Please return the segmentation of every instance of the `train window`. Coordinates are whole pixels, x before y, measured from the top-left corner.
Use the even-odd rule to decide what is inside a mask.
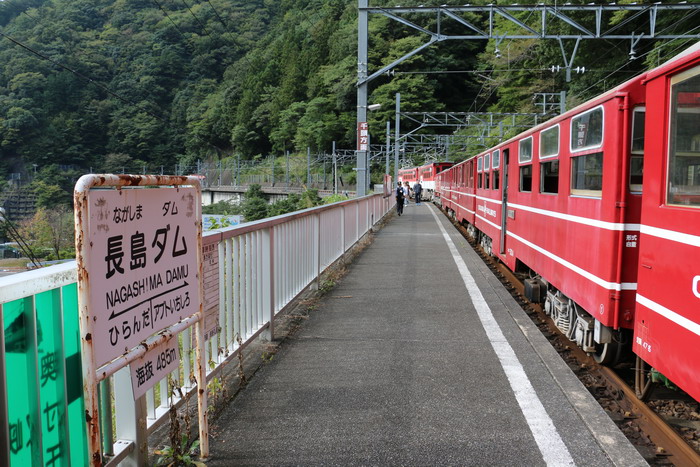
[[[559,160],[552,160],[540,164],[541,169],[540,172],[540,192],[543,193],[556,194],[560,191],[558,190],[559,170]]]
[[[499,176],[499,170],[494,170],[493,173],[493,189],[498,191],[500,183]]]
[[[532,137],[529,137],[519,141],[519,163],[525,163],[532,161]]]
[[[700,67],[696,67],[672,78],[671,83],[671,118],[669,132],[669,161],[667,197],[667,203],[677,205],[700,206]]]
[[[473,165],[471,162],[468,167],[468,178],[469,188],[473,188],[474,186],[474,180]]]
[[[631,192],[642,192],[643,170],[644,132],[645,118],[645,108],[637,108],[633,110],[632,121],[632,138],[630,164],[630,171],[629,188]]]
[[[571,151],[576,151],[600,146],[603,139],[603,122],[604,118],[602,105],[598,107],[572,118],[571,123]]]
[[[558,124],[541,132],[539,138],[540,143],[539,146],[539,158],[545,158],[557,156],[559,152],[559,126]]]
[[[601,196],[602,192],[602,183],[603,153],[599,151],[598,153],[588,154],[572,158],[572,175],[571,194],[587,196]]]
[[[480,157],[477,160],[477,173],[478,171],[477,180],[477,188],[480,189],[483,187],[483,172],[482,174],[483,166],[483,159],[484,158]]]
[[[490,165],[490,159],[491,155],[487,153],[484,157],[484,189],[490,189],[490,171],[489,173]]]
[[[520,192],[532,192],[532,165],[520,166]]]
[[[492,163],[492,167],[495,169],[499,168],[500,166],[500,150],[495,150],[493,153]]]

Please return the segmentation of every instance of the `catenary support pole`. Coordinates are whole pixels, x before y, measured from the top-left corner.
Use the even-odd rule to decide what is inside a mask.
[[[366,81],[367,76],[368,56],[368,13],[365,9],[368,5],[368,0],[358,0],[359,11],[358,12],[358,65],[357,106],[357,126],[359,129],[360,123],[367,123],[367,106],[368,84]],[[357,168],[356,166],[357,191],[356,196],[360,197],[365,195],[367,186],[366,173],[367,151],[361,151],[358,140],[356,151]]]
[[[390,121],[388,120],[386,124],[386,163],[385,172],[388,176],[389,173],[390,167],[389,157],[390,151],[390,144],[391,134]]]
[[[395,132],[394,155],[394,184],[398,179],[399,151],[400,125],[400,93],[396,93],[396,105],[395,128]]]

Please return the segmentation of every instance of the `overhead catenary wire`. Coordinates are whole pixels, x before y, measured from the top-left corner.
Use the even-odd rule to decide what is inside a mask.
[[[627,61],[618,68],[614,70],[596,82],[579,92],[583,94],[589,90],[597,86],[629,64],[629,61]],[[666,47],[674,43],[672,42],[667,42],[660,45],[656,48],[642,54],[637,57],[637,60],[642,58],[651,53],[657,51],[661,48]],[[688,42],[697,40],[693,38],[689,38],[681,41],[681,44],[676,47],[673,52],[668,55],[673,55],[677,51],[681,49],[686,46]],[[700,25],[688,31],[691,32],[700,29]]]
[[[505,72],[514,72],[537,71],[542,71],[546,72],[551,71],[551,67],[549,68],[526,68],[521,69],[509,68],[499,69],[477,70],[439,70],[417,71],[396,71],[395,75],[402,74],[475,74],[477,75],[486,73]],[[586,67],[586,71],[593,72],[606,72],[611,70],[590,69]],[[630,73],[634,73],[632,70]]]

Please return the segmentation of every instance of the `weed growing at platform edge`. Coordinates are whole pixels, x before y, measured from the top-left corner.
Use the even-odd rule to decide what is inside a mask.
[[[158,457],[155,465],[164,465],[191,466],[206,467],[205,463],[193,459],[197,454],[199,447],[199,440],[191,440],[187,433],[181,433],[177,410],[173,404],[169,410],[170,418],[170,428],[169,437],[171,444],[170,446],[165,446],[161,449],[154,452]]]
[[[225,388],[221,381],[217,376],[210,381],[208,385],[209,394],[214,398],[214,403],[209,405],[207,410],[210,412],[214,412],[219,401],[224,396]]]
[[[243,360],[243,353],[240,349],[243,343],[241,336],[238,333],[236,336],[236,340],[239,346],[238,358],[239,362],[238,366],[239,384],[239,388],[243,388],[247,385],[247,381],[244,369]]]
[[[322,282],[319,288],[319,292],[321,295],[325,295],[329,292],[335,287],[336,283],[333,279],[327,279]]]

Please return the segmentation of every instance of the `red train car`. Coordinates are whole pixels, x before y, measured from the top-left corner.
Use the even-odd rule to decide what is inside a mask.
[[[513,270],[528,272],[532,278],[525,282],[529,299],[545,302],[545,309],[565,334],[602,363],[614,362],[631,340],[636,354],[695,398],[700,400],[700,364],[696,357],[700,339],[700,151],[700,47],[695,47],[683,56],[631,80],[582,105],[448,169],[438,175],[437,193],[440,206],[468,227],[484,248]]]
[[[440,205],[455,218],[466,225],[471,236],[475,236],[476,232],[474,227],[475,205],[474,180],[476,159],[472,158],[440,173],[437,177],[436,190],[435,196],[436,202]]]
[[[418,180],[418,169],[414,167],[415,168],[406,168],[398,170],[398,180],[402,183],[408,181],[410,186],[412,187],[414,183]]]
[[[423,190],[431,196],[435,189],[437,177],[438,174],[448,168],[455,164],[451,162],[432,162],[417,168],[418,174],[418,180],[421,183]]]

